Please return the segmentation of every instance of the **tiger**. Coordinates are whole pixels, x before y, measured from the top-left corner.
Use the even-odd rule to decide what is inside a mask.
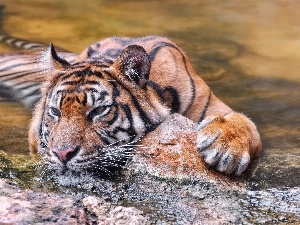
[[[29,146],[31,154],[41,156],[48,167],[57,172],[70,171],[74,172],[89,171],[107,174],[114,168],[122,168],[134,153],[134,148],[145,135],[155,130],[169,116],[177,112],[197,124],[197,136],[195,144],[199,154],[208,166],[224,174],[238,176],[242,175],[252,160],[260,155],[262,151],[260,136],[254,123],[242,113],[236,112],[216,97],[212,91],[200,76],[196,74],[186,53],[174,42],[167,37],[157,36],[148,36],[135,38],[114,36],[102,40],[91,45],[78,55],[55,47],[52,43],[48,48],[36,45],[20,52],[7,53],[0,55],[0,84],[3,89],[13,90],[13,97],[17,98],[29,107],[35,105],[28,136]],[[9,40],[8,36],[2,34],[2,39]],[[21,40],[17,39],[13,42],[21,44]],[[23,92],[33,87],[34,91]],[[24,46],[29,44],[24,42]]]

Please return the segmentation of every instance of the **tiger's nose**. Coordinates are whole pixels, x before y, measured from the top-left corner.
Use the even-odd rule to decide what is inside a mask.
[[[71,148],[71,147],[69,148],[57,149],[53,149],[52,151],[56,156],[59,160],[65,164],[73,158],[79,151],[79,147]]]

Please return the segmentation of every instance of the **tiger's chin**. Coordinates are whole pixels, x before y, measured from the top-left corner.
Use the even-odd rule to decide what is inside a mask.
[[[101,150],[103,151],[96,150],[97,154],[79,154],[75,155],[71,158],[65,158],[69,160],[63,160],[56,155],[48,151],[44,150],[43,155],[41,159],[41,164],[44,166],[41,166],[42,174],[44,174],[48,177],[52,177],[56,180],[60,181],[62,179],[70,179],[74,178],[75,183],[82,182],[87,179],[86,178],[90,179],[91,177],[99,179],[113,179],[120,175],[120,173],[131,159],[134,153],[133,148],[127,146],[127,144],[125,148],[124,146],[109,147]],[[78,182],[76,181],[78,177]]]
[[[65,165],[55,164],[47,162],[43,162],[37,166],[38,172],[40,175],[40,179],[45,182],[50,180],[60,186],[72,186],[88,184],[92,184],[101,180],[115,180],[119,177],[121,177],[122,172],[124,168],[125,164],[113,167],[105,167],[100,168],[100,166],[92,166],[87,167],[70,165]]]
[[[59,186],[66,187],[78,187],[78,185],[82,186],[87,185],[94,185],[96,182],[103,181],[115,180],[118,177],[120,177],[120,171],[122,170],[112,170],[109,175],[100,171],[88,170],[83,169],[80,171],[69,169],[57,168],[49,167],[48,165],[44,164],[38,168],[38,175],[39,173],[38,179],[40,183],[49,182],[49,181],[54,183]]]
[[[44,165],[48,168],[46,170],[58,176],[67,176],[72,174],[73,176],[77,176],[88,175],[97,176],[103,178],[109,178],[113,177],[117,174],[123,169],[125,165],[121,165],[113,167],[106,167],[100,168],[100,166],[96,166],[96,167],[91,166],[88,168],[82,167],[62,166],[58,166],[54,167],[53,165],[50,166],[46,164]]]

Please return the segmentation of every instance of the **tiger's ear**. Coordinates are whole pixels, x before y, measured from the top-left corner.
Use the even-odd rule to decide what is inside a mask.
[[[142,47],[138,45],[131,45],[124,49],[123,51],[118,58],[114,64],[115,67],[117,67],[121,73],[121,74],[126,77],[124,78],[134,83],[140,87],[143,87],[146,82],[149,78],[149,74],[151,65],[148,55],[143,47]]]
[[[53,64],[55,68],[64,68],[70,65],[66,60],[59,56],[58,55],[55,49],[53,44],[51,43],[50,42],[49,50],[52,63]]]
[[[42,53],[41,57],[38,60],[39,68],[47,72],[54,70],[61,70],[67,68],[70,64],[64,59],[58,55],[52,43],[50,43],[50,45],[46,51]]]

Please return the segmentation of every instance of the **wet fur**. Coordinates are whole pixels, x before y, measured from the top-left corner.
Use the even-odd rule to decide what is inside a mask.
[[[80,95],[73,89],[74,73],[81,77],[82,86],[86,86],[88,82],[100,83],[109,95],[111,101],[123,110],[118,111],[123,119],[129,123],[132,128],[126,131],[132,134],[123,135],[123,140],[116,139],[116,149],[128,142],[134,142],[153,129],[159,124],[171,113],[176,112],[181,114],[198,124],[197,146],[199,153],[209,165],[224,173],[240,175],[247,167],[251,159],[261,152],[260,137],[254,124],[244,115],[234,111],[218,99],[202,79],[195,73],[187,56],[175,43],[164,37],[151,36],[140,38],[114,37],[105,39],[90,46],[77,57],[70,62],[57,55],[53,47],[48,50],[48,58],[41,60],[40,70],[47,68],[42,88],[42,97],[35,110],[29,133],[30,150],[35,153],[39,152],[46,156],[47,160],[54,163],[58,168],[67,166],[62,164],[53,150],[59,153],[60,149],[80,147],[80,151],[68,162],[68,169],[75,170],[81,170],[100,155],[105,146],[109,145],[95,133],[95,129],[105,129],[106,123],[100,122],[96,125],[87,120],[86,111],[93,110],[93,106],[87,106],[83,104],[86,93]],[[71,85],[64,85],[65,90],[70,89],[68,97],[74,99],[69,102],[65,101],[58,106],[62,114],[59,118],[51,119],[48,114],[57,89],[62,88],[61,84],[67,82]],[[101,73],[103,77],[98,81],[95,75],[83,80],[84,74],[94,74]],[[117,88],[119,95],[115,94]],[[78,163],[84,159],[84,163]],[[95,163],[100,165],[101,161]],[[112,119],[113,115],[108,116]]]

